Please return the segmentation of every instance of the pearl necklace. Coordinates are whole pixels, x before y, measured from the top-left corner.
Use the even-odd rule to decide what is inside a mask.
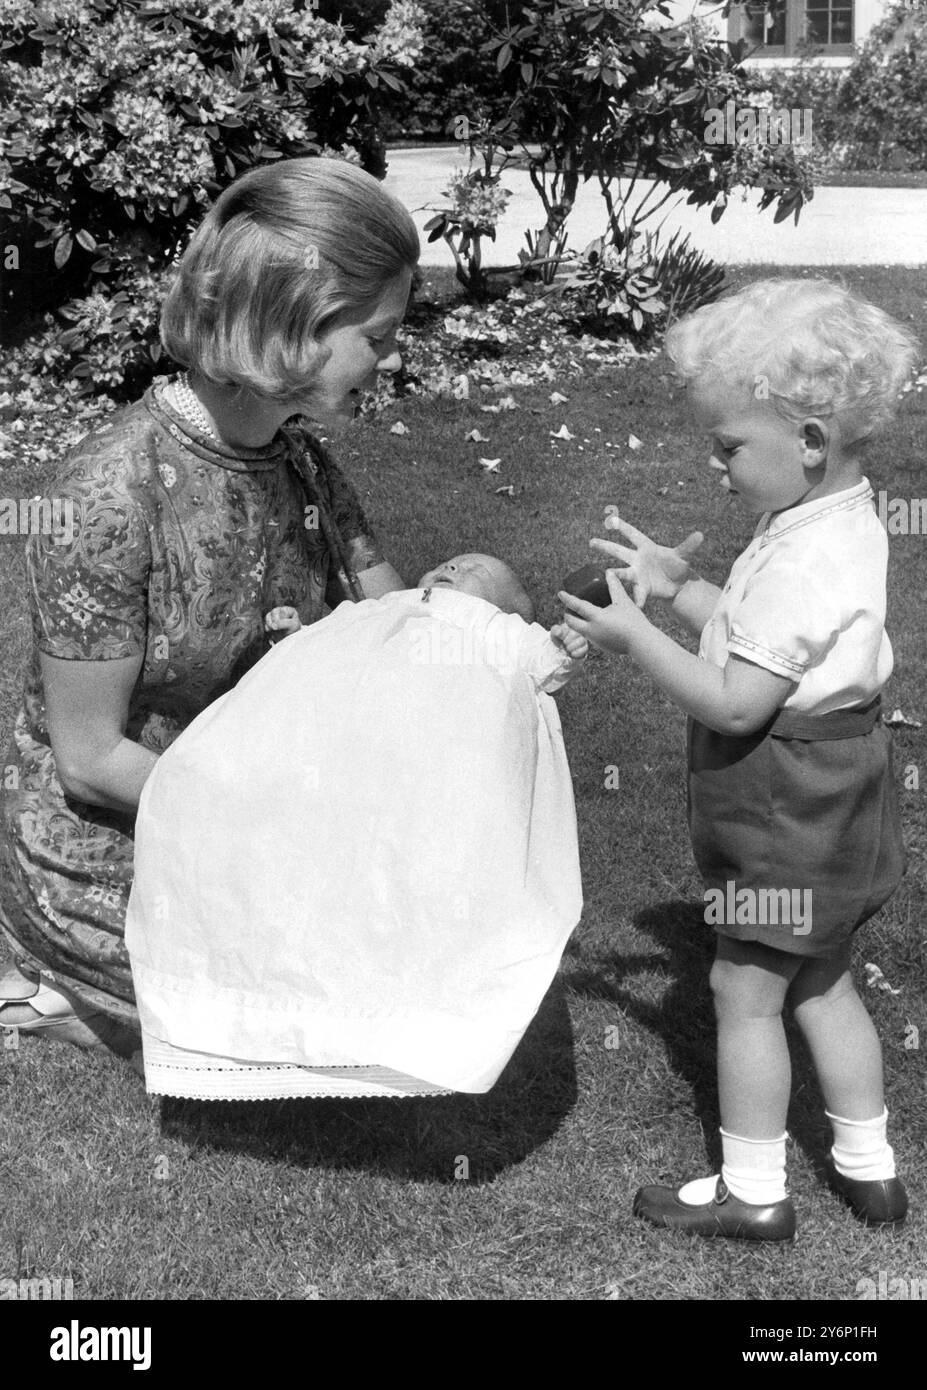
[[[173,394],[176,405],[189,422],[193,424],[202,432],[219,442],[219,438],[209,421],[204,410],[189,383],[189,374],[185,372],[173,382]]]

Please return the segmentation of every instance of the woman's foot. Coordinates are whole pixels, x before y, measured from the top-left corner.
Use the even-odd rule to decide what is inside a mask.
[[[717,1236],[754,1241],[785,1241],[794,1238],[796,1224],[795,1213],[791,1198],[764,1205],[752,1205],[731,1195],[719,1176],[711,1200],[696,1205],[680,1200],[678,1188],[652,1185],[641,1188],[634,1199],[633,1213],[659,1226],[711,1237]]]
[[[79,1005],[71,996],[44,983],[41,977],[26,972],[13,965],[0,976],[0,1026],[87,1048],[104,1046],[130,1061],[135,1069],[134,1055],[141,1047],[140,1033],[101,1012]]]

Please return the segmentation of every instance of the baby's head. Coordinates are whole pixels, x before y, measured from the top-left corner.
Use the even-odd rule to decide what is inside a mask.
[[[452,558],[423,575],[416,587],[421,589],[442,585],[485,599],[507,613],[519,614],[526,622],[534,622],[534,608],[531,600],[520,580],[511,568],[498,558],[483,554],[464,554]]]
[[[666,335],[666,349],[681,380],[702,392],[714,381],[729,391],[742,390],[745,408],[765,407],[794,425],[811,416],[827,422],[845,454],[856,449],[891,419],[900,391],[917,359],[917,342],[912,332],[880,309],[833,283],[822,280],[777,279],[760,281],[694,312],[673,326]]]

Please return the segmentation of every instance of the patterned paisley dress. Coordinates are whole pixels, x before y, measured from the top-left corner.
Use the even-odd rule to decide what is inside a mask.
[[[61,790],[47,729],[39,652],[64,660],[105,661],[143,654],[143,664],[130,704],[125,737],[159,753],[210,703],[230,688],[265,653],[264,614],[279,603],[296,606],[305,625],[322,617],[327,601],[338,601],[340,573],[294,465],[298,457],[310,468],[315,494],[344,543],[343,558],[358,573],[383,559],[352,487],[305,428],[290,422],[267,448],[244,457],[223,451],[171,409],[158,384],[85,439],[62,465],[51,495],[73,504],[73,526],[30,539],[27,560],[33,649],[0,791],[0,925],[17,959],[116,1019],[138,1026],[124,939],[125,912],[132,878],[134,815],[82,803]]]

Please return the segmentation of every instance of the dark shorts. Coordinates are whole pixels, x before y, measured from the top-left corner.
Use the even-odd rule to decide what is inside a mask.
[[[688,795],[689,823],[695,860],[707,886],[705,919],[722,935],[769,945],[793,954],[825,958],[837,954],[856,929],[886,902],[902,879],[905,863],[898,799],[893,775],[891,732],[881,723],[878,699],[866,708],[810,717],[782,710],[766,727],[748,736],[723,736],[690,718],[688,726]]]

